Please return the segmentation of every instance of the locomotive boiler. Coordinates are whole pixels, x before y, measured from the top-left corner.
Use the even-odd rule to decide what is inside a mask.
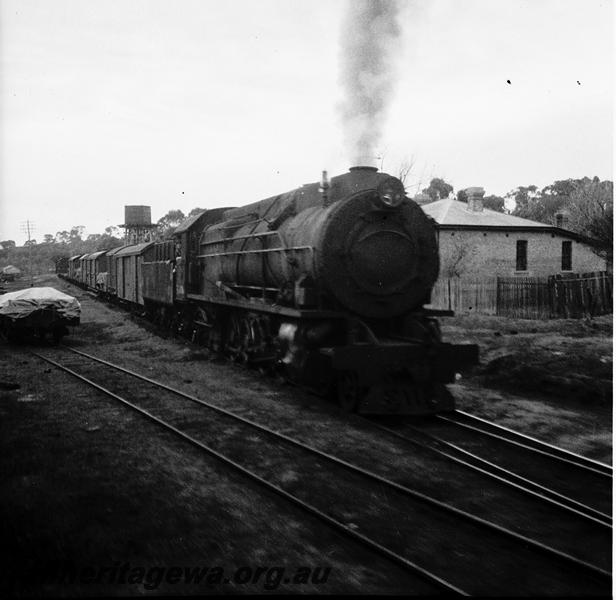
[[[402,181],[370,167],[354,167],[346,174],[313,184],[248,205],[219,212],[213,223],[204,212],[198,236],[182,229],[177,240],[182,249],[176,274],[190,307],[182,318],[207,344],[245,362],[278,364],[291,379],[325,392],[334,389],[344,410],[372,413],[426,414],[453,408],[453,401],[444,384],[453,380],[457,370],[476,359],[477,347],[442,343],[434,312],[425,309],[440,266],[434,225],[417,204],[406,198]]]
[[[438,250],[433,227],[418,205],[405,199],[404,187],[399,179],[377,172],[376,168],[356,167],[347,175],[333,178],[331,185],[325,180],[242,208],[226,211],[225,220],[205,230],[201,244],[205,282],[221,281],[235,289],[254,296],[252,290],[271,292],[276,295],[279,302],[301,308],[328,308],[349,311],[362,318],[381,319],[399,316],[429,301],[430,291],[438,275]]]

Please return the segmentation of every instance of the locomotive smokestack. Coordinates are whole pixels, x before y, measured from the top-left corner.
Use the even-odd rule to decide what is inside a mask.
[[[319,191],[322,195],[323,201],[323,205],[326,206],[328,205],[328,191],[330,187],[330,184],[327,172],[326,170],[323,170],[321,180],[319,187]]]
[[[327,171],[323,169],[320,185],[321,191],[326,192],[330,186],[330,184]]]
[[[401,30],[397,20],[400,4],[395,0],[349,0],[341,38],[341,68],[340,79],[344,92],[344,99],[339,107],[344,135],[344,141],[350,152],[351,164],[376,167],[376,147],[380,140],[388,108],[392,99],[395,80],[394,66]]]
[[[378,168],[377,167],[369,166],[354,166],[349,169],[351,172],[356,171],[363,171],[361,170],[377,172]]]
[[[360,168],[373,168],[374,170],[378,170],[377,164],[378,156],[360,155],[356,155],[352,157],[353,159],[353,164]]]

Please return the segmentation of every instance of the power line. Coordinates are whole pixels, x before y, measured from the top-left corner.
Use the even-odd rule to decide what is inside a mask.
[[[31,282],[30,286],[33,287],[33,280],[32,257],[32,252],[31,233],[35,232],[34,231],[35,227],[34,221],[27,220],[21,223],[21,228],[22,232],[27,233],[28,239],[29,270]]]

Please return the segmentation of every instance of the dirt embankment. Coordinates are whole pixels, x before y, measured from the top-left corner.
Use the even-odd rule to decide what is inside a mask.
[[[481,365],[464,375],[454,388],[460,408],[494,420],[499,423],[608,463],[612,462],[612,376],[613,366],[612,343],[612,314],[589,320],[559,320],[537,321],[473,315],[456,317],[442,322],[443,337],[448,341],[477,343],[480,348]]]

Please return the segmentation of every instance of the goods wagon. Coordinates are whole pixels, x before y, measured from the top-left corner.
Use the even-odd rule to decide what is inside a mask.
[[[117,252],[109,259],[115,263],[115,293],[118,299],[131,303],[143,305],[141,269],[141,264],[145,261],[151,260],[154,255],[154,242],[145,243],[124,247]]]

